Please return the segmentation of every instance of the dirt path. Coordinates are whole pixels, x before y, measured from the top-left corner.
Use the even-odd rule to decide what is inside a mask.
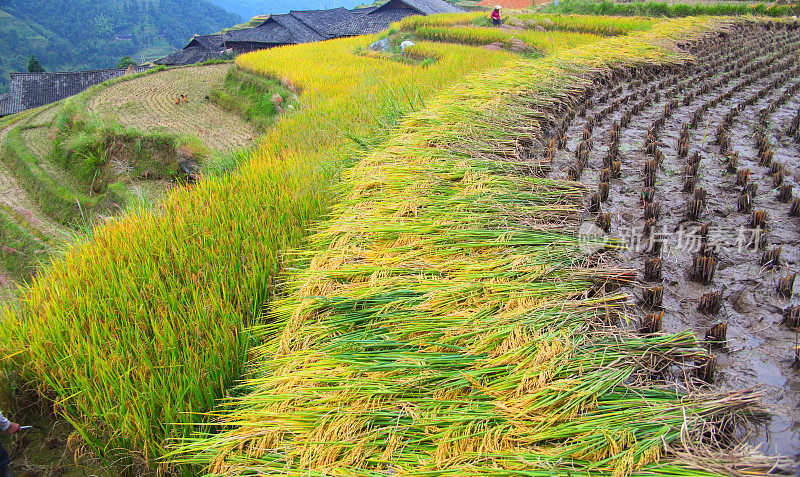
[[[228,151],[251,145],[258,135],[254,127],[235,115],[225,112],[206,99],[213,88],[223,82],[232,65],[222,64],[173,69],[121,82],[102,91],[90,101],[88,108],[90,112],[113,117],[122,124],[146,132],[164,132],[195,136],[212,148],[221,151]],[[175,104],[182,94],[186,95],[187,101]]]

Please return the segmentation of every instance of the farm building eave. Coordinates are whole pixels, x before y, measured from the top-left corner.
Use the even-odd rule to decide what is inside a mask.
[[[374,13],[397,8],[411,8],[424,15],[429,15],[441,13],[463,13],[463,10],[443,0],[390,0],[389,2],[375,9]]]
[[[216,34],[212,35],[197,35],[183,48],[186,49],[193,47],[201,47],[206,48],[210,50],[220,50],[223,42],[223,34]]]
[[[442,0],[390,0],[389,2],[366,13],[355,16],[351,20],[330,28],[327,33],[332,36],[354,36],[377,33],[386,29],[394,22],[413,15],[427,15],[439,13],[459,13],[464,11]]]
[[[217,49],[213,50],[198,46],[194,46],[189,48],[185,48],[172,53],[163,58],[155,61],[155,64],[167,66],[184,66],[199,63],[213,59],[219,58],[223,55],[223,51]]]
[[[266,44],[286,44],[292,42],[292,38],[288,30],[274,19],[275,15],[271,15],[266,21],[255,27],[251,28],[230,31],[225,33],[223,39],[224,44],[231,42],[243,43]]]
[[[356,36],[377,33],[387,29],[394,22],[399,21],[409,16],[418,15],[418,11],[408,8],[397,8],[381,11],[375,11],[368,14],[358,16],[349,21],[336,26],[327,32],[332,36],[337,37]]]
[[[291,14],[284,14],[280,15],[274,15],[275,21],[287,30],[292,39],[291,43],[304,43],[318,41],[330,38],[329,37],[319,33],[307,25],[301,20]]]
[[[442,0],[390,0],[380,7],[371,7],[349,10],[341,7],[323,10],[293,10],[286,14],[272,14],[254,27],[233,30],[217,35],[197,36],[183,49],[157,61],[156,64],[173,65],[185,65],[205,61],[219,56],[219,52],[228,47],[238,54],[283,45],[313,42],[339,37],[355,36],[380,32],[388,28],[390,24],[412,15],[425,15],[437,13],[459,12],[463,11]]]

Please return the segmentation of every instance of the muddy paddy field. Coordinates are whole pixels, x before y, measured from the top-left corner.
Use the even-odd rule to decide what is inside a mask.
[[[633,297],[628,306],[629,327],[643,333],[694,331],[711,351],[714,358],[663,374],[666,379],[693,386],[715,383],[734,390],[755,390],[761,393],[772,419],[748,428],[736,427],[742,438],[761,444],[764,452],[800,458],[800,373],[797,362],[799,304],[794,280],[800,260],[800,30],[774,25],[734,29],[713,39],[686,46],[698,60],[681,66],[625,69],[595,81],[578,104],[566,112],[566,120],[553,124],[546,153],[551,161],[551,177],[579,180],[592,190],[582,226],[588,255],[613,266],[631,269],[630,280],[621,287]]]

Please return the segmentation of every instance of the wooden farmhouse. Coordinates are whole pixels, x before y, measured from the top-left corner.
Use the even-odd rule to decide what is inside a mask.
[[[171,66],[194,64],[223,56],[225,53],[238,54],[285,45],[313,42],[336,38],[376,33],[389,28],[390,24],[412,15],[428,15],[440,13],[458,13],[462,10],[442,0],[391,0],[382,6],[348,10],[344,8],[322,10],[292,11],[287,14],[272,15],[257,26],[251,28],[232,30],[220,35],[197,36],[181,50],[157,61],[156,63]]]

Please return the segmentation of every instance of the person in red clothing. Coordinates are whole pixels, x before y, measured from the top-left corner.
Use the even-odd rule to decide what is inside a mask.
[[[500,9],[503,8],[499,5],[496,5],[495,9],[491,13],[490,17],[494,26],[500,26],[501,24]]]

